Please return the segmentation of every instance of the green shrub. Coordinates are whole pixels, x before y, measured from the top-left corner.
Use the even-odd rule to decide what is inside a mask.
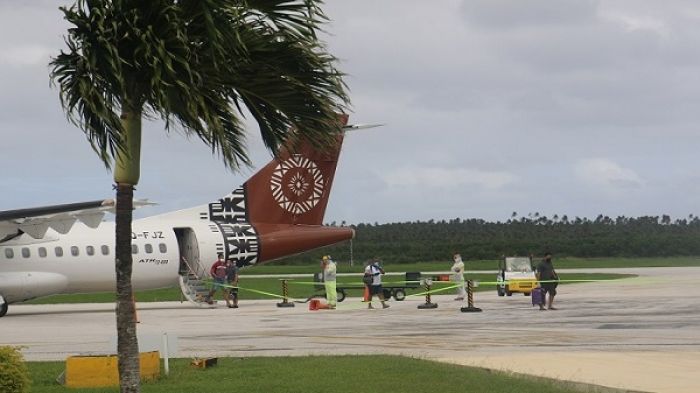
[[[29,391],[29,383],[30,381],[28,371],[18,347],[4,346],[0,346],[0,393],[23,393]]]

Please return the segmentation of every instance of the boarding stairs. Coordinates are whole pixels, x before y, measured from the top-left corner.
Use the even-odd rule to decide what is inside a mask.
[[[183,258],[183,261],[188,270],[181,272],[179,279],[180,286],[183,297],[192,303],[201,307],[208,307],[212,306],[205,301],[210,290],[210,288],[205,281],[208,279],[208,272],[197,262],[192,263]]]

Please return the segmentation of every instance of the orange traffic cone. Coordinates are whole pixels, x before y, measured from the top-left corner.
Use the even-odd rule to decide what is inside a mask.
[[[317,299],[312,299],[309,303],[309,310],[311,311],[315,311],[319,309],[319,307],[320,301]]]

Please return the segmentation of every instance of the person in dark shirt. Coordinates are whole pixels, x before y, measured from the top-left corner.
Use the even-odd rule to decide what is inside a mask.
[[[536,275],[537,279],[540,283],[541,288],[545,291],[545,297],[547,293],[549,295],[547,303],[547,308],[550,310],[557,310],[553,305],[554,298],[556,294],[556,288],[558,284],[557,280],[559,279],[552,263],[552,255],[550,252],[546,252],[542,261],[536,266]],[[544,305],[540,305],[540,310],[545,310]]]
[[[228,291],[228,296],[226,300],[228,308],[238,308],[238,268],[235,262],[229,259],[226,266],[226,281],[229,286]]]

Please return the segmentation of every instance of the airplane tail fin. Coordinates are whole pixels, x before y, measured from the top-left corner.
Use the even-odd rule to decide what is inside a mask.
[[[209,216],[213,221],[236,222],[249,222],[271,224],[321,225],[327,205],[344,137],[344,130],[337,133],[335,145],[322,151],[315,147],[309,141],[299,141],[294,148],[282,148],[275,158],[246,181],[243,186],[218,202],[209,205]],[[348,115],[341,115],[341,125],[346,127]]]

